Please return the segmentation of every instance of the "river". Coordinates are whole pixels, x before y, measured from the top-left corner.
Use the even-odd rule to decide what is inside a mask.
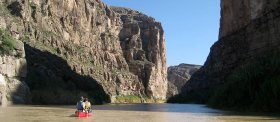
[[[109,104],[107,105],[98,105],[94,106],[93,116],[86,118],[79,118],[74,116],[75,106],[15,106],[0,108],[0,122],[231,122],[250,121],[254,122],[259,121],[259,122],[268,121],[280,121],[280,117],[266,116],[260,116],[240,114],[218,110],[212,109],[207,107],[203,105],[189,104]]]

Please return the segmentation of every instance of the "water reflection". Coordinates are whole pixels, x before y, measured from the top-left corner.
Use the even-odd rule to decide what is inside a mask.
[[[204,105],[190,104],[111,104],[107,105],[95,106],[95,109],[100,110],[115,110],[134,111],[147,111],[164,112],[171,112],[190,113],[225,113],[225,111],[222,111],[208,108]]]

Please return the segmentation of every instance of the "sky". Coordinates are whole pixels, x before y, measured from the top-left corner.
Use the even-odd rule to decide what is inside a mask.
[[[156,21],[161,22],[165,33],[166,48],[167,56],[167,65],[170,66],[178,65],[182,63],[195,64],[203,65],[210,51],[210,47],[218,40],[219,25],[220,15],[220,0],[157,0],[103,0],[104,3],[111,6],[117,6],[130,8],[141,12],[156,19]]]

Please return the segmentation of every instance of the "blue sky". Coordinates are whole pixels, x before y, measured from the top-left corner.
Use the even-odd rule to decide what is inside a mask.
[[[106,4],[116,6],[127,7],[132,9],[137,10],[149,16],[153,17],[158,21],[162,23],[165,33],[166,44],[167,54],[167,62],[168,66],[177,65],[181,63],[198,64],[204,64],[205,61],[209,53],[211,46],[217,41],[218,37],[219,24],[220,14],[220,0],[156,0],[103,0]]]

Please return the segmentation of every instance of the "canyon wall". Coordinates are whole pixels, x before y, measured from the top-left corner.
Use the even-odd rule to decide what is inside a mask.
[[[11,104],[25,104],[30,102],[30,93],[29,88],[26,84],[25,79],[26,81],[27,66],[25,56],[24,44],[23,43],[20,39],[20,37],[19,33],[23,30],[23,26],[19,26],[16,22],[19,20],[13,18],[11,15],[7,14],[8,10],[7,12],[5,8],[0,7],[0,105],[5,106]],[[0,5],[1,6],[1,2]]]
[[[168,67],[168,72],[167,70],[168,78],[168,92],[167,97],[171,97],[179,93],[181,93],[182,89],[182,88],[196,71],[199,70],[201,66],[200,65],[186,64],[180,64],[177,66],[172,66]]]
[[[189,101],[206,102],[214,90],[218,87],[224,84],[229,75],[237,68],[247,63],[252,59],[272,50],[279,49],[280,41],[280,29],[279,31],[280,23],[280,1],[276,0],[244,0],[240,1],[232,0],[221,0],[221,19],[219,39],[212,47],[209,55],[203,67],[197,72],[193,76],[190,81],[185,84],[184,88],[184,92],[181,97],[185,97],[187,99],[193,99]]]
[[[144,98],[164,100],[166,98],[167,84],[167,77],[166,58],[164,34],[161,24],[154,19],[137,11],[123,8],[111,8],[99,0],[62,0],[58,1],[42,0],[1,0],[1,7],[7,8],[14,17],[19,18],[18,23],[25,29],[19,33],[24,39],[28,72],[26,81],[32,93],[32,102],[36,103],[51,104],[72,104],[81,95],[87,96],[97,103],[110,102],[115,102],[118,96],[138,96],[145,102]]]
[[[164,32],[161,23],[155,21],[155,19],[147,16],[137,11],[134,11],[130,9],[113,7],[112,9],[119,14],[121,19],[123,23],[123,27],[119,34],[119,38],[121,42],[122,51],[123,51],[125,59],[129,66],[129,70],[138,77],[140,82],[144,84],[145,90],[145,95],[152,96],[156,98],[165,99],[165,95],[167,90],[167,77],[166,56],[165,41],[164,36]]]
[[[249,24],[255,19],[259,18],[275,9],[279,7],[279,3],[278,0],[245,0],[241,1],[227,0],[221,0],[221,12],[220,29],[219,38],[221,38],[237,31]]]

